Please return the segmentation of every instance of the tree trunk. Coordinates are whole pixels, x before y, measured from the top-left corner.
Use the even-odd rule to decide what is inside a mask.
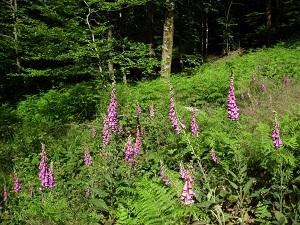
[[[204,62],[207,62],[208,48],[208,40],[209,42],[208,35],[208,30],[209,32],[208,25],[208,17],[206,14],[205,19],[205,43],[204,58]]]
[[[109,75],[112,81],[115,82],[114,68],[113,64],[111,60],[109,60],[108,63],[108,67]],[[111,52],[112,44],[112,26],[110,26],[108,30],[108,47]]]
[[[266,15],[266,21],[267,19],[266,24],[267,28],[270,29],[272,25],[272,13],[271,15],[272,2],[271,0],[267,0],[267,4]]]
[[[19,31],[16,26],[16,24],[18,20],[18,18],[16,14],[18,9],[17,2],[17,0],[10,0],[10,6],[12,10],[12,16],[14,23],[13,29],[14,39],[14,43],[16,58],[16,65],[19,72],[20,68],[20,60],[18,54],[19,56],[18,49],[18,35]]]
[[[149,54],[150,58],[155,58],[154,41],[154,25],[153,10],[152,6],[150,2],[148,2],[146,6],[147,14],[147,22],[146,20],[147,26],[147,40],[146,40],[149,45]]]
[[[165,78],[169,78],[171,73],[172,53],[173,45],[174,25],[174,11],[175,5],[174,0],[166,0],[166,13],[164,25],[163,41],[162,46],[162,50],[161,71],[161,77]]]

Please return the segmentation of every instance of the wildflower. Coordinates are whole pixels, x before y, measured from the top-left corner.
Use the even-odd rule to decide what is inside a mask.
[[[254,70],[252,73],[252,82],[254,83],[256,80],[254,74]]]
[[[122,133],[123,131],[123,125],[121,123],[119,127],[119,132]]]
[[[135,143],[134,154],[138,156],[140,155],[141,141],[140,132],[138,127],[137,130],[136,141]]]
[[[31,197],[33,197],[33,191],[29,182],[28,183],[28,191]]]
[[[275,149],[276,147],[276,149],[282,146],[283,144],[281,139],[280,138],[279,128],[279,124],[278,124],[276,116],[275,115],[274,127],[272,137],[273,142],[274,146]]]
[[[133,162],[134,152],[134,150],[132,146],[132,140],[130,135],[128,138],[128,141],[126,145],[126,149],[125,153],[126,157],[125,155],[125,160],[130,163]]]
[[[14,183],[15,187],[14,185],[14,191],[17,192],[21,192],[21,187],[22,185],[19,180],[17,174],[15,170],[14,172]]]
[[[4,189],[3,197],[3,201],[7,201],[8,198],[7,191],[8,190]]]
[[[164,174],[164,168],[162,162],[160,165],[160,176],[166,185],[169,185],[170,183],[168,179]]]
[[[94,125],[92,127],[92,138],[95,138],[97,134],[97,132]]]
[[[256,97],[255,101],[255,105],[258,106],[259,102],[259,101]]]
[[[250,89],[248,89],[247,94],[248,99],[252,98],[251,97]]]
[[[117,109],[117,105],[118,103],[116,99],[116,90],[114,82],[112,86],[111,98],[109,107],[107,111],[108,113],[108,119],[107,117],[108,124],[114,134],[116,134],[117,130],[118,119],[117,118],[118,115],[116,109]]]
[[[192,135],[198,137],[199,135],[198,136],[198,131],[199,127],[196,122],[196,110],[194,107],[192,114],[192,118],[190,123]]]
[[[108,142],[110,138],[109,132],[108,128],[109,130],[109,122],[106,117],[103,122],[102,138],[103,147],[106,147],[108,144]]]
[[[152,104],[150,108],[150,117],[154,117],[155,114],[154,109],[154,104]]]
[[[258,72],[261,72],[261,65],[259,63],[257,70],[258,68]]]
[[[181,178],[184,178],[185,177],[184,166],[182,162],[180,164],[180,168],[179,172],[181,176]]]
[[[213,148],[209,151],[211,152],[211,156],[214,162],[219,163],[220,160],[219,159],[215,154],[215,152]]]
[[[90,195],[90,188],[88,186],[86,189],[86,195]]]
[[[44,187],[48,187],[53,188],[55,183],[55,180],[53,174],[53,164],[51,164],[51,168],[49,170],[47,163],[48,160],[44,144],[42,142],[42,148],[41,161],[39,165],[40,172],[39,174],[39,178],[41,181],[41,185],[40,190],[43,190]]]
[[[228,95],[228,101],[227,99],[228,108],[227,113],[228,111],[228,118],[231,120],[237,120],[239,116],[239,110],[236,104],[236,98],[234,94],[234,84],[233,82],[234,78],[233,75],[230,81],[230,89]]]
[[[185,201],[182,203],[186,205],[193,203],[194,202],[193,198],[195,194],[192,186],[194,181],[193,180],[191,176],[189,171],[188,170],[185,174],[185,181],[186,179],[183,189],[183,191],[181,196],[181,200]]]
[[[137,103],[137,110],[138,118],[140,118],[142,112],[140,107]]]
[[[263,92],[265,90],[265,86],[264,82],[262,82],[260,87]]]
[[[186,127],[183,123],[183,120],[181,116],[179,119],[179,122],[182,128],[185,129],[186,129]]]
[[[176,117],[176,114],[174,101],[172,96],[171,95],[170,102],[170,106],[169,115],[173,126],[177,134],[180,134],[180,130],[178,124],[178,123],[175,117]]]
[[[290,81],[289,82],[289,78],[290,77],[286,76],[285,81],[285,86],[288,86]]]
[[[92,158],[90,155],[90,153],[86,145],[84,147],[84,161],[87,167],[89,168],[92,164],[93,163]]]

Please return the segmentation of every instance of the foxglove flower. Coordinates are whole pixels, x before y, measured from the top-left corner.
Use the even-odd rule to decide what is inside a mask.
[[[165,175],[164,172],[164,168],[161,162],[160,169],[160,176],[165,184],[167,185],[171,184],[170,183],[168,179]]]
[[[140,106],[137,104],[137,111],[138,117],[139,119],[142,113]]]
[[[289,78],[290,77],[286,76],[285,81],[285,86],[288,86],[289,84]]]
[[[256,80],[254,74],[254,72],[252,72],[252,82],[254,83]]]
[[[105,118],[103,122],[102,138],[103,147],[106,147],[108,144],[110,138],[109,131],[109,121]]]
[[[211,149],[210,152],[211,152],[211,156],[214,162],[219,163],[219,159],[216,155],[214,149]]]
[[[255,101],[255,105],[258,106],[259,102],[259,101],[256,97]]]
[[[116,99],[116,90],[114,82],[112,86],[111,98],[109,107],[107,111],[108,112],[108,116],[107,121],[108,119],[108,124],[114,134],[116,134],[117,130],[118,119],[118,115],[116,109],[117,111],[117,105],[118,103]]]
[[[263,81],[260,87],[263,92],[265,89],[265,85]]]
[[[128,141],[126,145],[125,158],[126,161],[130,163],[134,162],[133,161],[134,154],[134,150],[132,146],[132,140],[130,135],[128,138]]]
[[[8,190],[4,189],[3,197],[3,201],[7,201],[8,198],[7,191]]]
[[[196,110],[194,107],[192,114],[192,118],[190,123],[192,135],[197,137],[199,136],[198,134],[198,130],[199,128],[196,122]]]
[[[93,163],[92,158],[90,155],[90,153],[86,145],[84,147],[84,159],[85,165],[89,168],[92,164]]]
[[[136,141],[135,143],[134,154],[138,156],[140,155],[141,141],[140,132],[138,127],[137,130]]]
[[[119,132],[122,133],[123,131],[123,125],[121,123],[119,127]]]
[[[177,134],[180,134],[180,130],[178,124],[178,122],[176,118],[176,114],[174,101],[172,96],[171,95],[170,102],[170,106],[169,115],[173,126]]]
[[[185,178],[185,175],[184,166],[182,162],[180,164],[180,168],[179,172],[181,176],[181,178]]]
[[[155,114],[154,109],[154,104],[152,104],[150,108],[150,117],[154,117]]]
[[[55,183],[55,182],[53,174],[53,166],[51,165],[52,168],[49,169],[47,163],[48,160],[44,144],[42,142],[42,148],[41,161],[39,165],[39,171],[40,169],[39,178],[41,181],[41,185],[40,190],[43,190],[44,187],[48,187],[53,188]]]
[[[261,65],[259,63],[257,70],[258,68],[258,72],[261,72]]]
[[[93,124],[92,129],[92,138],[95,138],[97,134],[97,132],[95,126]]]
[[[277,121],[276,116],[275,118],[274,129],[273,131],[272,138],[274,146],[274,148],[278,149],[280,147],[283,145],[281,138],[280,140],[279,125]]]
[[[190,171],[186,171],[185,176],[185,183],[183,189],[182,195],[181,196],[181,200],[182,200],[184,205],[188,205],[194,202],[193,198],[195,194],[192,187],[194,182],[189,172]]]
[[[236,104],[236,98],[234,92],[234,81],[233,83],[234,78],[233,75],[230,81],[230,90],[229,90],[227,103],[228,107],[227,111],[228,113],[228,118],[231,120],[238,120],[239,116],[239,110],[237,105]]]
[[[86,195],[90,195],[90,188],[88,186],[86,189]]]
[[[29,182],[28,183],[28,191],[31,197],[33,197],[33,191],[31,186]]]
[[[21,187],[22,185],[19,180],[17,174],[15,170],[14,172],[14,190],[17,194],[17,192],[21,192]]]
[[[186,127],[184,123],[183,124],[183,120],[181,116],[179,119],[179,122],[182,128],[185,129],[186,129]]]
[[[250,89],[248,89],[247,94],[248,99],[252,98],[251,97]]]

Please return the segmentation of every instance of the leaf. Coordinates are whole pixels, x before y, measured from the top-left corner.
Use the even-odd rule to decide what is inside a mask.
[[[249,191],[249,190],[254,182],[255,182],[256,179],[255,178],[251,178],[245,185],[243,189],[244,195],[246,195]]]
[[[237,190],[238,188],[237,184],[236,184],[228,179],[227,179],[229,183],[230,183],[233,188]]]
[[[92,192],[96,193],[96,195],[97,193],[99,197],[103,198],[109,195],[109,194],[101,189],[97,188],[90,188]]]
[[[275,216],[279,224],[286,224],[287,222],[287,220],[283,213],[279,212],[281,211],[276,211],[275,214]]]
[[[207,221],[201,220],[202,221],[197,221],[191,224],[194,225],[207,225],[208,224]]]
[[[110,210],[108,206],[106,204],[104,200],[100,199],[93,199],[89,201],[93,204],[94,204],[94,206],[98,209],[102,211],[106,211],[109,212]]]

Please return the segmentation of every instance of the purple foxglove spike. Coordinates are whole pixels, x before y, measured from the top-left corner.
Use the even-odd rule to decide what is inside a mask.
[[[233,76],[230,81],[230,89],[228,93],[227,106],[228,118],[231,120],[238,120],[239,116],[239,110],[237,106],[235,101],[236,99],[234,93],[234,87]]]
[[[132,146],[132,140],[130,136],[128,137],[128,141],[126,145],[125,158],[126,161],[130,163],[134,162],[133,161],[134,154],[134,150]]]
[[[150,108],[150,117],[154,117],[155,114],[154,109],[154,104],[152,104]]]
[[[215,154],[215,153],[214,149],[211,149],[210,152],[211,152],[211,156],[214,162],[219,163],[220,160],[219,159]]]
[[[167,185],[171,184],[170,183],[168,179],[165,175],[164,172],[164,168],[161,162],[160,169],[160,176],[165,184]]]
[[[109,122],[107,117],[105,120],[104,118],[103,124],[102,139],[103,137],[102,144],[103,142],[103,147],[106,147],[108,144],[110,137],[109,132],[108,128],[109,130]]]
[[[192,135],[197,137],[199,136],[198,131],[199,127],[196,122],[196,110],[194,107],[192,114],[192,118],[190,123]]]
[[[95,138],[97,134],[97,132],[95,126],[93,124],[92,129],[92,138]]]
[[[277,149],[283,145],[282,140],[280,138],[279,128],[279,124],[277,122],[275,118],[275,123],[273,132],[272,137],[273,143],[274,145],[275,146],[273,147]]]
[[[122,133],[123,131],[123,125],[121,123],[119,127],[119,132]]]
[[[21,187],[22,185],[19,180],[16,172],[14,172],[14,191],[17,192],[21,192]]]
[[[181,116],[179,119],[180,124],[183,129],[186,129],[186,127],[183,123],[183,120]]]
[[[88,146],[84,146],[84,161],[87,167],[89,168],[92,164],[93,163],[92,158],[90,155],[90,153],[87,147]]]
[[[117,105],[118,103],[116,99],[116,89],[114,83],[112,86],[111,98],[109,107],[107,111],[108,114],[108,118],[106,119],[110,122],[108,124],[113,133],[116,134],[117,130],[118,122],[118,115],[116,109],[117,111]]]
[[[169,115],[173,126],[177,134],[180,134],[180,130],[178,124],[178,122],[175,117],[176,117],[175,105],[173,101],[173,99],[171,96],[170,102],[170,106]]]
[[[33,197],[33,191],[31,187],[30,183],[28,183],[28,191],[31,197]]]
[[[90,195],[90,188],[88,186],[86,189],[86,195]]]
[[[8,190],[4,189],[3,197],[3,201],[7,201],[8,198],[7,191]]]
[[[290,77],[286,76],[285,81],[285,86],[288,86],[290,81],[289,82],[289,78]]]
[[[251,97],[250,89],[248,89],[247,94],[248,99],[252,98]]]
[[[134,154],[138,156],[140,155],[141,141],[141,134],[139,130],[139,128],[137,128],[137,133],[135,145],[134,152]]]
[[[259,102],[259,101],[256,97],[255,101],[255,105],[258,106]]]
[[[258,68],[258,72],[261,72],[261,65],[259,63],[257,70]]]
[[[183,178],[184,180],[185,176],[184,166],[182,162],[180,164],[180,168],[179,172],[181,176],[181,178]]]
[[[138,117],[139,119],[142,113],[141,109],[139,105],[137,105],[137,111]]]
[[[263,81],[260,87],[263,92],[265,89],[265,85]]]
[[[187,171],[185,175],[185,180],[186,180],[184,185],[183,190],[181,197],[181,200],[183,200],[183,204],[186,205],[188,205],[194,202],[193,197],[195,196],[195,192],[194,192],[192,187],[194,182],[192,178],[189,173],[189,171]]]

